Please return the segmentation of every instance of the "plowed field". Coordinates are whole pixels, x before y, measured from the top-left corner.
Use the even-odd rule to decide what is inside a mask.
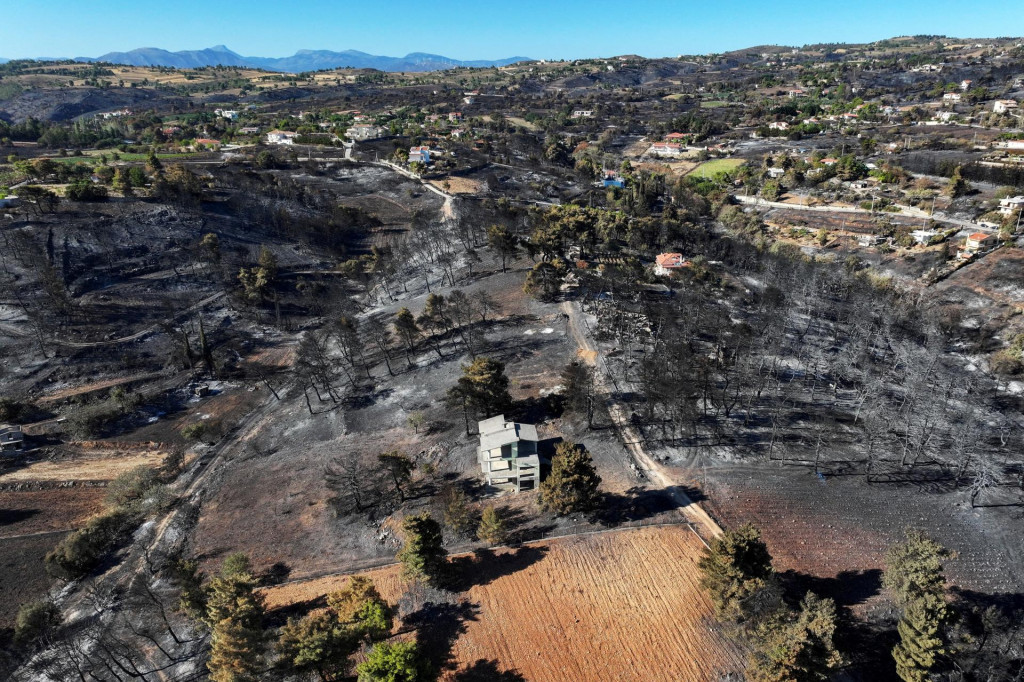
[[[453,644],[452,660],[462,669],[481,659],[496,661],[499,670],[516,671],[532,682],[610,680],[630,681],[717,680],[724,673],[737,673],[743,669],[743,653],[722,636],[711,615],[711,605],[698,586],[697,562],[704,546],[688,528],[678,526],[629,530],[554,540],[502,552],[472,571],[476,584],[463,595],[478,609],[475,617],[463,623],[465,630]],[[316,598],[341,586],[347,578],[334,577],[272,588],[267,593],[268,608],[278,608]],[[394,603],[405,589],[395,566],[370,573],[385,597]]]

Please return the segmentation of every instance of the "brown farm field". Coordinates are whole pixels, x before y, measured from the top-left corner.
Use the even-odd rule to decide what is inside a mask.
[[[570,537],[454,560],[474,584],[464,592],[463,611],[470,614],[461,621],[449,658],[449,670],[463,670],[482,660],[493,661],[499,670],[515,671],[531,682],[589,680],[651,681],[658,680],[717,680],[728,673],[737,674],[743,669],[743,652],[723,636],[713,618],[711,604],[698,585],[697,563],[704,545],[686,526],[665,526]],[[268,609],[280,610],[302,603],[310,604],[344,584],[348,577],[338,576],[269,588],[266,592]],[[395,565],[369,573],[386,599],[396,603],[408,587]]]

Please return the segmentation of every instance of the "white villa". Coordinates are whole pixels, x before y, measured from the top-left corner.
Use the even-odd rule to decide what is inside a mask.
[[[488,485],[513,488],[517,493],[523,489],[536,489],[540,479],[540,459],[538,453],[538,438],[536,426],[506,421],[503,414],[478,422],[480,441],[478,452],[478,460]]]

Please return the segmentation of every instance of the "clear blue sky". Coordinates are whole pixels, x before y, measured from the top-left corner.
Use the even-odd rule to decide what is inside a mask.
[[[799,45],[818,42],[859,42],[912,34],[939,34],[961,37],[1021,36],[1024,32],[1024,0],[969,2],[962,0],[706,0],[699,2],[691,0],[514,0],[505,3],[486,0],[183,0],[4,0],[0,15],[0,58],[92,56],[146,46],[172,50],[199,49],[222,43],[242,55],[277,57],[292,55],[297,49],[354,49],[397,57],[418,50],[460,59],[497,58],[518,55],[540,58],[571,58],[634,53],[651,57],[726,51],[759,44]]]

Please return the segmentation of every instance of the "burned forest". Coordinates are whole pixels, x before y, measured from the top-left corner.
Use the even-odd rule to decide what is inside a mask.
[[[1024,54],[1018,40],[912,36],[865,44],[760,47],[713,55],[533,61],[403,72],[343,67],[288,74],[250,66],[151,66],[54,60],[0,61],[0,679],[56,682],[597,680],[1010,682],[1024,677],[1024,249],[1019,102],[1024,100]]]

